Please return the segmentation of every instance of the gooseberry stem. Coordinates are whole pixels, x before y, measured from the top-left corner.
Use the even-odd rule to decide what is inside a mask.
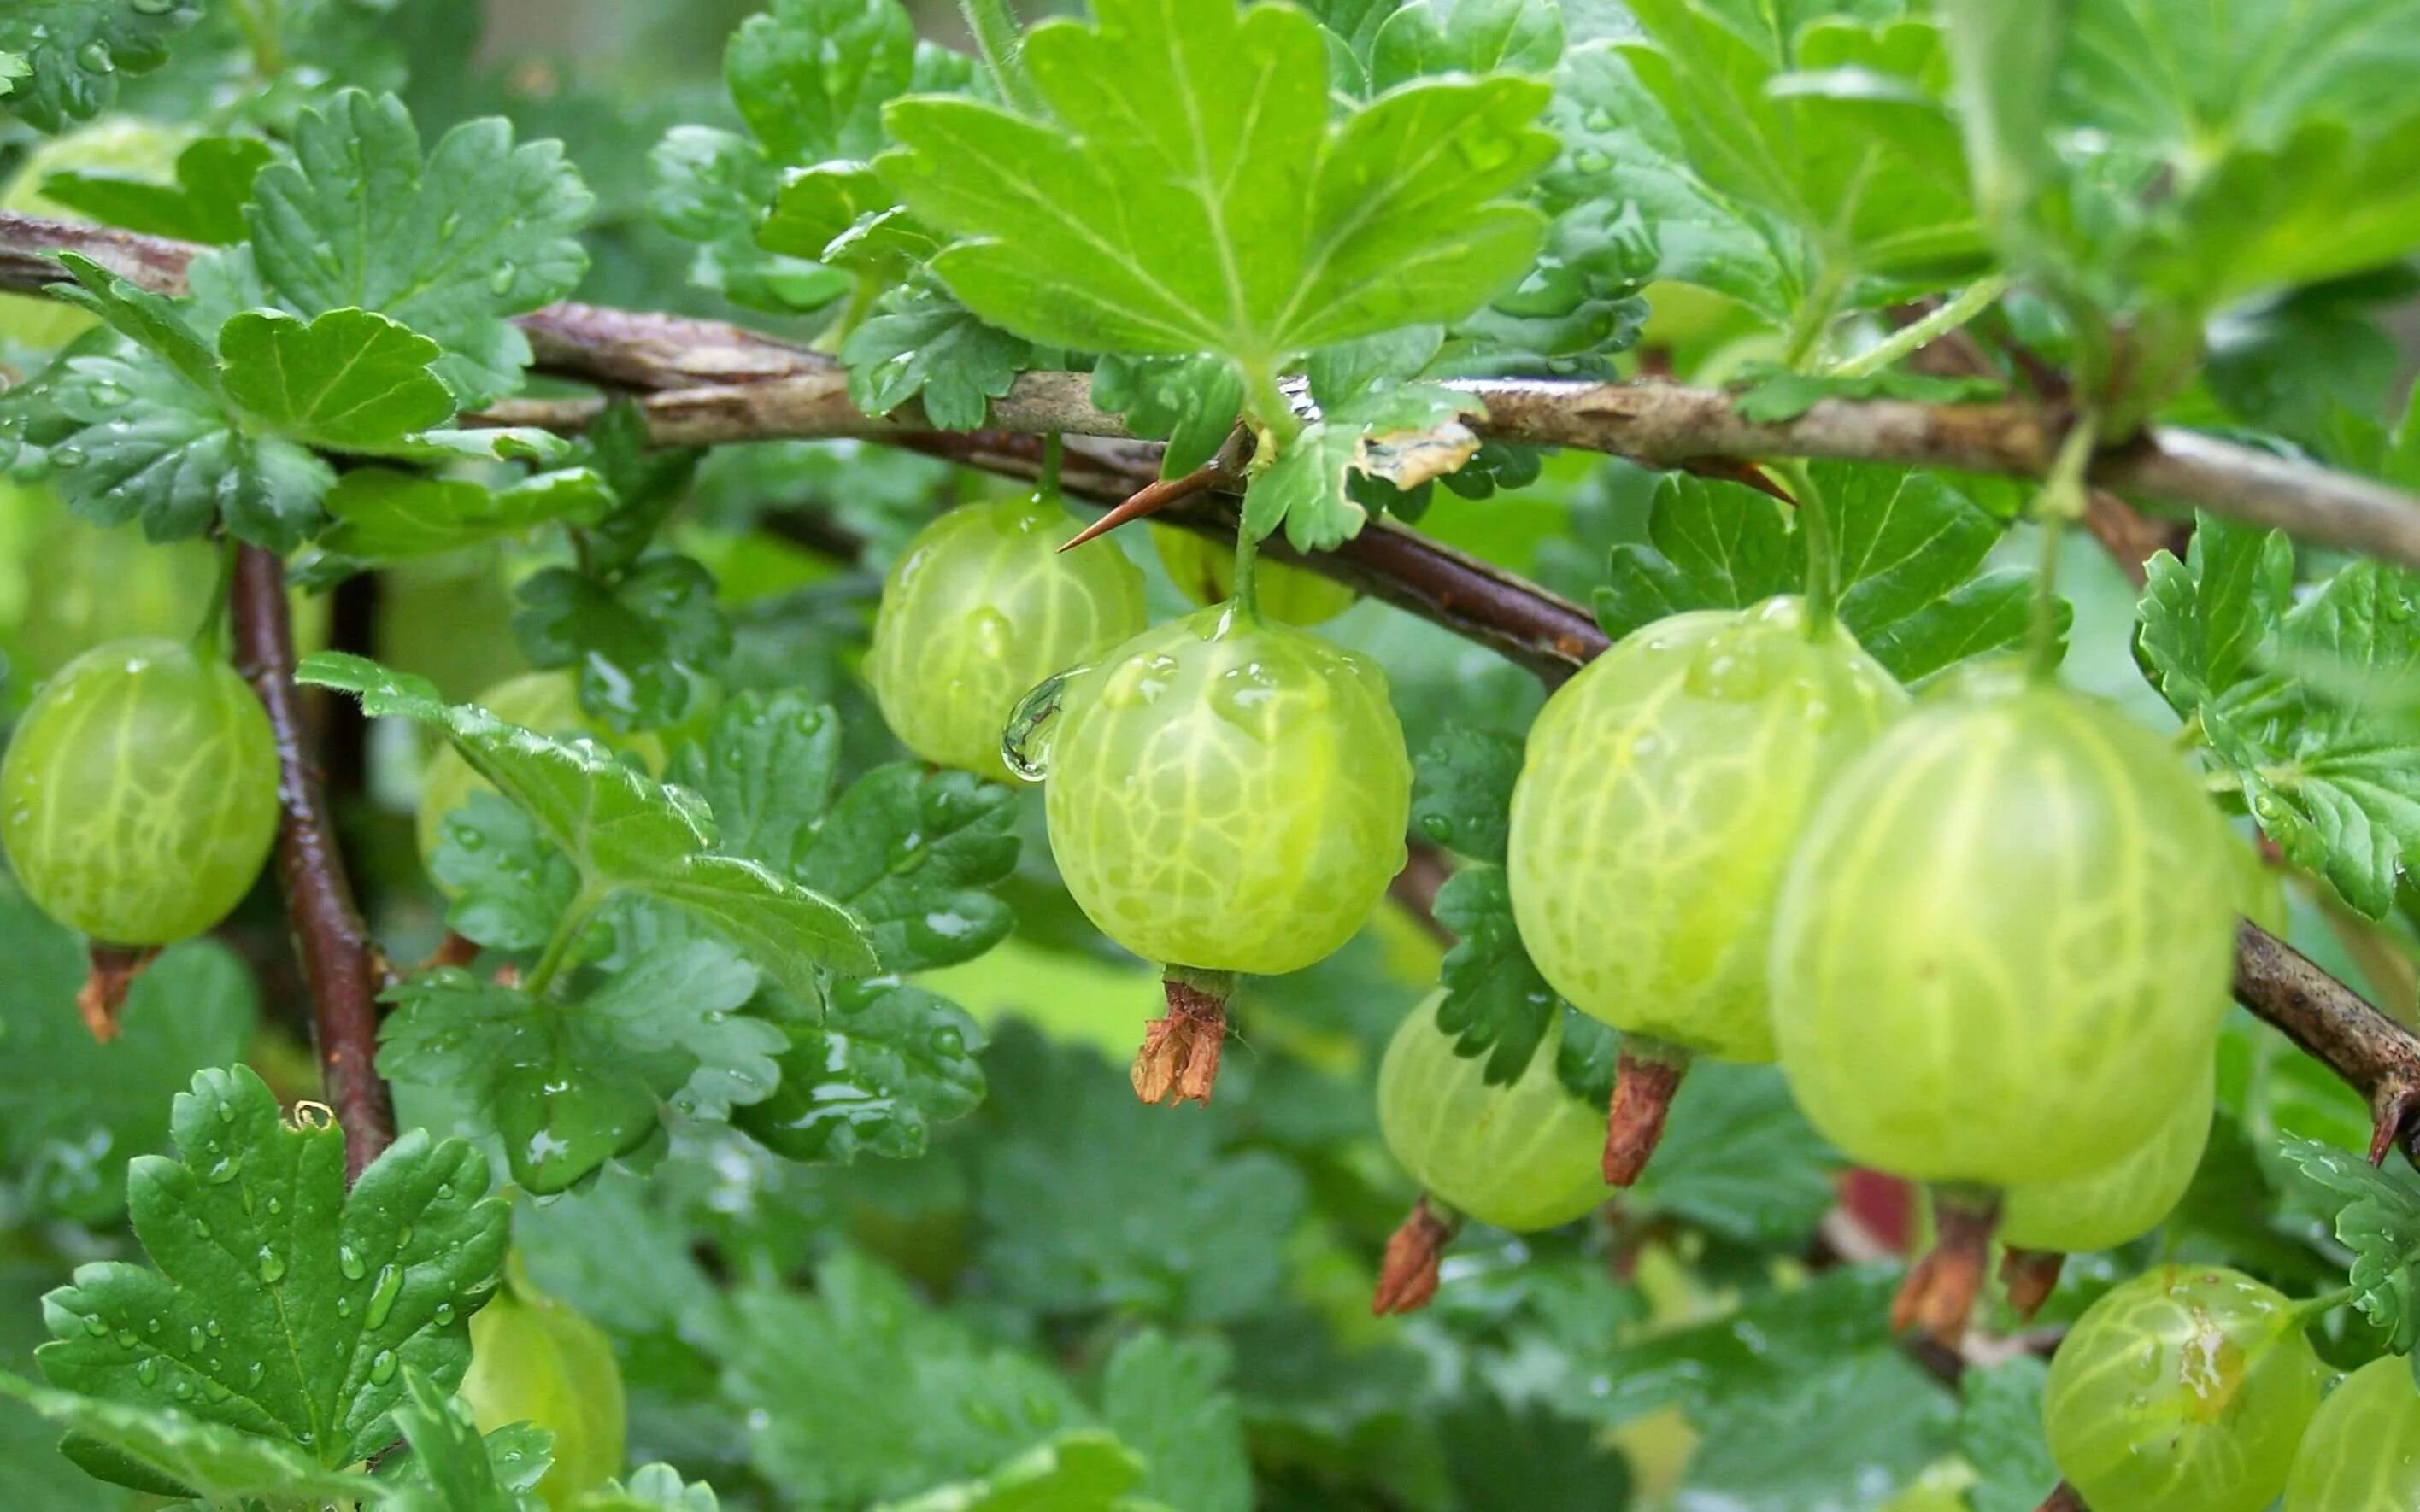
[[[1829,372],[1836,378],[1860,378],[1877,373],[1936,340],[1955,331],[1980,315],[2009,290],[2013,281],[2006,274],[1993,274],[1974,283],[1929,314],[1896,332],[1876,346],[1833,365]]]
[[[530,974],[523,980],[522,988],[534,998],[542,997],[568,963],[571,952],[590,919],[604,900],[583,890],[564,912]]]
[[[1018,23],[1006,0],[960,0],[960,9],[984,62],[1004,98],[1020,112],[1032,116],[1045,114],[1044,103],[1024,69],[1021,54],[1022,37]]]
[[[2042,533],[2041,555],[2035,587],[2028,653],[2028,677],[2043,684],[2055,679],[2059,660],[2056,582],[2058,559],[2066,524],[2083,515],[2086,499],[2085,473],[2094,452],[2099,424],[2097,413],[2088,410],[2080,415],[2063,440],[2037,498],[2034,513]]]
[[[1805,372],[1811,358],[1818,356],[1821,343],[1836,312],[1845,282],[1826,264],[1796,313],[1787,334],[1781,364],[1792,372]]]
[[[1042,501],[1054,501],[1061,499],[1064,444],[1063,433],[1054,431],[1044,436],[1041,465],[1036,478],[1036,498]]]
[[[1641,1033],[1622,1037],[1608,1113],[1606,1139],[1600,1172],[1607,1184],[1627,1189],[1637,1180],[1660,1143],[1673,1100],[1688,1070],[1691,1055],[1686,1049]]]
[[[2306,1300],[2295,1305],[2291,1313],[2292,1324],[2299,1329],[2310,1326],[2330,1312],[2353,1301],[2357,1295],[2356,1289],[2349,1286]]]
[[[1264,363],[1246,367],[1246,400],[1259,433],[1260,443],[1247,468],[1253,484],[1300,436],[1303,426],[1271,367]],[[1249,506],[1237,531],[1232,600],[1247,621],[1258,620],[1256,565],[1259,539],[1252,530]]]
[[[1839,574],[1836,544],[1828,504],[1804,461],[1793,463],[1791,468],[1807,559],[1806,588],[1807,639],[1820,641],[1827,638],[1837,618]]]
[[[209,662],[225,659],[229,647],[229,609],[237,558],[237,541],[228,535],[220,542],[219,567],[209,604],[193,638],[194,648],[197,656]]]

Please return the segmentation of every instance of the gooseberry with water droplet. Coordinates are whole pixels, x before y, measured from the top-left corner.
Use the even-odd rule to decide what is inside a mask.
[[[2330,1394],[2312,1418],[2294,1460],[2285,1492],[2284,1512],[2408,1512],[2420,1507],[2420,1385],[2415,1385],[2412,1361],[2400,1355],[2378,1359],[2360,1368]]]
[[[961,507],[939,518],[916,536],[887,575],[864,671],[886,721],[904,745],[925,760],[1005,781],[1011,775],[1000,748],[1011,711],[1035,685],[1137,634],[1145,623],[1142,575],[1113,543],[1096,542],[1063,554],[1058,548],[1077,531],[1056,501],[1029,498]]]
[[[1233,607],[1202,610],[1137,635],[1056,690],[1061,710],[1044,731],[1048,836],[1065,885],[1086,915],[1120,946],[1162,964],[1265,976],[1298,969],[1329,955],[1362,925],[1404,860],[1411,773],[1402,733],[1376,663],[1291,627],[1253,620]]]

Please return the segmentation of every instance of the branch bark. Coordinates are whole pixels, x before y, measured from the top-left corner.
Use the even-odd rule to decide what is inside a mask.
[[[1733,394],[1670,384],[1501,379],[1455,384],[1488,406],[1481,435],[1506,442],[1586,448],[1668,466],[1690,460],[1791,456],[1891,462],[2037,477],[2047,471],[2069,422],[2059,406],[2015,404],[1960,406],[1828,399],[1789,422],[1759,423],[1742,417]],[[864,416],[848,401],[845,373],[824,356],[729,324],[566,302],[520,317],[541,370],[640,392],[654,440],[668,445],[782,438],[885,435],[930,429],[914,405],[881,418]],[[2090,481],[2120,494],[2195,507],[2420,568],[2420,501],[2379,483],[2175,428],[2154,427],[2097,455]],[[195,248],[161,238],[0,213],[0,287],[38,293],[61,277],[50,252],[78,250],[146,286],[175,291]],[[1123,420],[1093,407],[1083,373],[1025,373],[991,409],[991,424],[1006,431],[1125,437]],[[507,401],[478,419],[575,431],[596,413],[598,401]]]
[[[784,436],[865,435],[1004,474],[1031,477],[1040,470],[1039,432],[1069,434],[1063,486],[1071,495],[1109,505],[1157,477],[1157,445],[1125,439],[1122,422],[1093,408],[1084,374],[1026,373],[991,409],[995,430],[934,432],[910,409],[875,420],[854,410],[838,369],[819,354],[728,324],[564,302],[520,318],[539,366],[548,372],[643,393],[657,440],[686,443]],[[1746,422],[1728,393],[1671,385],[1496,380],[1465,385],[1490,407],[1483,433],[1499,440],[1583,447],[1665,464],[1698,458],[1790,455],[1888,461],[2036,476],[2048,467],[2067,421],[2056,407],[1826,401],[1784,424]],[[2157,428],[2096,458],[2092,481],[2111,490],[2188,503],[2420,567],[2420,501],[2372,482],[2190,433]],[[1268,556],[1303,564],[1497,651],[1555,686],[1608,644],[1589,612],[1514,576],[1381,519],[1338,550],[1305,561],[1272,540]],[[2420,1160],[2420,1041],[2282,943],[2247,924],[2239,946],[2237,995],[2373,1102],[2384,1145],[2398,1142]],[[312,906],[296,905],[317,997],[323,969],[356,997],[338,1004],[338,1038],[321,1019],[333,1096],[358,1072],[376,1093],[354,1089],[359,1116],[384,1112],[384,1092],[368,1068],[375,970],[307,771],[288,782],[306,791],[318,859],[304,858]],[[0,287],[37,293],[60,277],[52,250],[78,250],[147,287],[177,291],[194,247],[120,231],[0,213]],[[483,418],[575,431],[596,414],[599,400],[508,402]],[[1233,540],[1235,500],[1211,491],[1155,517],[1170,524]],[[272,680],[287,710],[280,746],[295,738],[289,681]],[[253,616],[285,616],[282,596]]]
[[[293,675],[295,660],[282,559],[248,544],[240,548],[231,598],[238,663],[266,708],[278,751],[281,811],[278,860],[291,927],[312,1000],[312,1020],[326,1094],[345,1136],[349,1181],[394,1141],[396,1127],[389,1089],[374,1070],[378,1026],[376,1001],[383,970],[347,877]]]

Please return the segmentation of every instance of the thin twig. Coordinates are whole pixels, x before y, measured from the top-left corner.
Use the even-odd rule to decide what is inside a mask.
[[[293,676],[295,660],[282,559],[262,548],[245,544],[237,556],[232,609],[238,662],[266,708],[277,748],[281,809],[279,864],[292,931],[312,1000],[312,1019],[326,1094],[346,1138],[348,1180],[354,1178],[394,1141],[396,1126],[389,1089],[375,1071],[378,1026],[376,1004],[382,970],[347,877]]]
[[[2069,423],[2064,409],[2020,403],[1963,406],[1828,399],[1787,422],[1752,422],[1740,414],[1735,394],[1671,384],[1498,379],[1454,384],[1487,404],[1487,418],[1473,427],[1490,440],[1597,450],[1667,467],[1709,459],[1798,457],[1875,461],[2040,477],[2052,463]],[[701,444],[777,438],[892,434],[928,427],[913,404],[878,420],[861,415],[848,400],[844,373],[827,357],[728,324],[564,302],[519,318],[543,371],[642,392],[652,438],[661,444]],[[2097,455],[2089,481],[2125,495],[2186,504],[2408,565],[2420,567],[2420,501],[2373,481],[2183,430],[2157,426]],[[79,250],[147,286],[175,291],[194,247],[161,239],[13,214],[0,214],[0,288],[39,293],[62,278],[48,252]],[[1088,374],[1037,371],[1021,375],[991,408],[990,423],[1002,430],[1125,436],[1124,421],[1091,405]],[[477,419],[576,430],[596,412],[597,401],[509,401]]]

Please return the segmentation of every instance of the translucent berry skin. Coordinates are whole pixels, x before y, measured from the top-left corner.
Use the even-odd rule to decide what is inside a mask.
[[[1532,958],[1552,985],[1580,1010],[1619,1027],[1730,1060],[1766,1061],[1774,1056],[1766,970],[1774,900],[1792,845],[1818,794],[1905,708],[1905,693],[1844,631],[1808,640],[1801,599],[1784,596],[1744,611],[1702,611],[1674,616],[1640,630],[1595,659],[1552,697],[1532,727],[1512,803],[1508,871],[1516,923]]]
[[[133,638],[99,646],[68,663],[31,702],[0,764],[0,837],[26,895],[54,918],[98,940],[129,947],[164,944],[200,933],[231,911],[254,883],[274,840],[278,818],[278,774],[272,733],[257,698],[234,669],[178,641]]]
[[[2044,1429],[2057,1470],[2097,1512],[2260,1512],[2283,1490],[2297,1445],[2318,1405],[2328,1372],[2302,1334],[2289,1298],[2241,1273],[2221,1268],[2166,1266],[2136,1277],[2107,1293],[2081,1318],[2055,1355],[2044,1391]]]
[[[2050,687],[2027,687],[1993,698],[1931,704],[1901,721],[1834,784],[1817,806],[1783,885],[1774,940],[1775,1024],[1782,1068],[1809,1119],[1858,1163],[1915,1179],[2010,1188],[2079,1177],[2149,1138],[2206,1072],[2229,984],[2241,873],[2233,843],[2197,781],[2165,743],[2102,702]]]
[[[1552,1023],[1521,1078],[1509,1086],[1488,1086],[1483,1078],[1486,1057],[1462,1057],[1435,1020],[1442,993],[1415,1008],[1393,1036],[1380,1067],[1376,1102],[1382,1132],[1390,1152],[1424,1191],[1456,1211],[1512,1231],[1532,1231],[1556,1227],[1585,1215],[1613,1194],[1599,1171],[1605,1115],[1566,1091],[1553,1069],[1562,1041],[1559,1022]]]
[[[2164,1221],[2192,1182],[2207,1143],[2213,1113],[2215,1068],[2202,1076],[2150,1138],[2110,1164],[2074,1179],[2011,1188],[2004,1196],[1997,1235],[2009,1247],[2070,1254],[2111,1248],[2136,1239]]]
[[[2304,1434],[2285,1490],[2284,1512],[2410,1512],[2420,1505],[2420,1386],[2415,1386],[2412,1360],[2391,1355],[2366,1365],[2342,1382],[2321,1404]]]
[[[1256,566],[1255,586],[1258,610],[1264,617],[1297,626],[1314,625],[1335,617],[1358,600],[1353,590],[1322,575],[1263,558]],[[1222,603],[1233,594],[1233,548],[1195,533],[1171,527],[1153,526],[1152,535],[1159,559],[1175,585],[1195,604],[1207,607]]]
[[[504,720],[547,736],[597,738],[637,756],[652,773],[661,773],[666,760],[661,740],[652,733],[615,737],[587,717],[580,703],[575,677],[567,671],[529,672],[499,682],[471,701]],[[493,791],[449,745],[442,745],[430,760],[423,775],[415,819],[415,835],[425,866],[435,855],[446,817],[466,805],[474,792]]]
[[[1342,945],[1364,922],[1404,861],[1411,768],[1383,673],[1373,661],[1286,626],[1249,620],[1232,608],[1203,610],[1143,632],[1066,683],[1045,751],[1048,837],[1065,885],[1088,917],[1114,941],[1147,960],[1204,969],[1274,975],[1311,964]]]
[[[552,1464],[535,1489],[555,1512],[570,1507],[583,1493],[624,1470],[627,1415],[623,1381],[610,1340],[597,1326],[575,1310],[520,1285],[506,1285],[469,1322],[473,1359],[459,1390],[483,1435],[515,1423],[529,1422],[553,1433]]]
[[[1144,578],[1113,543],[1099,543],[1060,555],[1058,549],[1078,529],[1058,505],[1026,499],[960,507],[919,532],[887,576],[864,671],[889,727],[918,757],[1004,782],[1012,779],[1000,752],[1003,727],[1019,699],[1044,679],[1087,661],[1144,629]]]

